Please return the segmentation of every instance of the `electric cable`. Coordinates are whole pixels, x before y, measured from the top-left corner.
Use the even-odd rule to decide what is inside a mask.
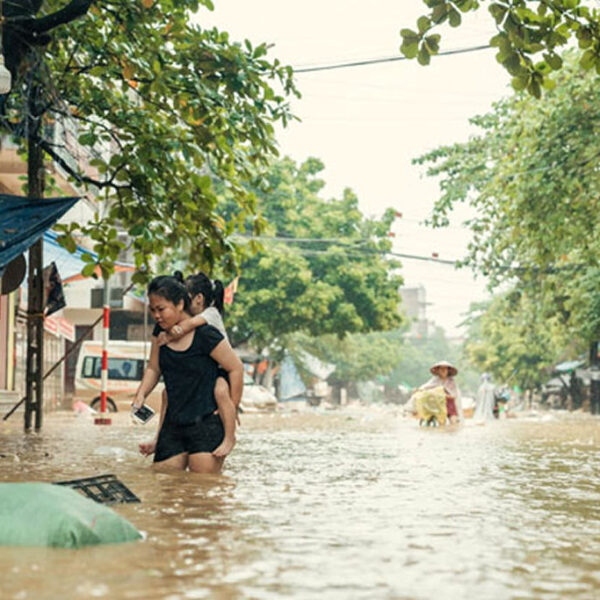
[[[234,235],[233,239],[237,239],[291,243],[327,243],[336,244],[340,248],[347,251],[347,254],[379,255],[389,257],[394,257],[456,267],[461,266],[461,260],[444,259],[434,256],[429,256],[366,248],[362,245],[372,240],[357,240],[351,244],[347,241],[334,238],[301,238]],[[529,266],[495,265],[489,269],[493,270],[518,273],[553,274],[564,271],[580,270],[586,267],[586,263],[574,263],[560,266],[550,265],[546,267]],[[296,248],[301,254],[314,255],[328,254],[328,250],[321,250],[302,248]]]
[[[295,74],[323,71],[364,66],[408,60],[413,60],[403,56],[395,56],[376,59],[369,59],[351,62],[300,68],[291,67]],[[438,53],[432,56],[448,56],[475,52],[492,48],[489,44],[476,46],[467,48],[444,51]]]

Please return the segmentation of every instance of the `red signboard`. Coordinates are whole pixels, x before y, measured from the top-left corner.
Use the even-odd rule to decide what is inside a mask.
[[[58,337],[62,337],[72,342],[75,342],[75,328],[72,323],[63,317],[46,317],[44,320],[44,329],[50,333]]]
[[[59,317],[57,320],[59,325],[59,329],[60,333],[63,337],[71,342],[75,342],[75,325],[63,317]]]
[[[44,329],[50,333],[58,337],[59,335],[59,328],[58,323],[56,319],[51,317],[46,317],[44,320]]]

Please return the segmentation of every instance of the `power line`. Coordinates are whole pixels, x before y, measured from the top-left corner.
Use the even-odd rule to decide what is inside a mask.
[[[371,240],[358,240],[351,242],[336,238],[296,238],[276,236],[234,236],[232,237],[248,240],[269,241],[287,243],[325,243],[336,244],[340,247],[351,252],[356,252],[366,254],[380,254],[414,260],[426,261],[448,265],[456,266],[458,261],[441,259],[434,257],[386,251],[360,247]],[[301,249],[302,253],[307,254],[323,254],[329,252],[325,250]]]
[[[395,56],[376,59],[368,59],[360,61],[351,62],[300,68],[292,68],[295,74],[348,68],[401,61],[411,60],[404,56]],[[450,50],[437,53],[435,56],[446,56],[469,53],[488,49],[492,47],[489,44],[485,45],[477,46],[461,49]]]
[[[234,235],[233,238],[249,240],[267,241],[289,243],[326,243],[337,244],[338,248],[345,250],[350,253],[388,256],[428,262],[455,267],[462,266],[459,260],[440,259],[436,256],[427,256],[380,250],[373,248],[366,248],[361,245],[371,241],[366,239],[351,242],[336,238],[300,238],[269,236],[250,236]],[[529,266],[495,265],[487,270],[496,271],[512,272],[516,274],[530,273],[535,274],[553,274],[566,271],[577,271],[586,267],[587,263],[575,263],[558,266],[552,264],[544,268],[534,265]],[[302,248],[296,248],[303,254],[327,254],[329,250],[321,250]]]

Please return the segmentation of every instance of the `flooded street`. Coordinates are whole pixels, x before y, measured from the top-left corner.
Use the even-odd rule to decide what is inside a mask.
[[[454,432],[419,428],[414,420],[400,418],[393,410],[378,412],[359,409],[342,412],[245,416],[236,447],[221,477],[153,473],[135,448],[149,436],[122,414],[108,427],[96,427],[90,419],[69,414],[48,414],[42,434],[23,435],[19,416],[0,426],[0,481],[55,481],[114,472],[143,502],[115,507],[148,537],[138,543],[73,550],[0,548],[1,598],[219,599],[278,598],[366,599],[495,598],[591,598],[600,597],[600,419],[545,415],[497,422],[485,427],[467,426]]]

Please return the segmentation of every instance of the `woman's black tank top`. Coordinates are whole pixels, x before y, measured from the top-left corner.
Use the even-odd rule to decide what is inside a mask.
[[[212,326],[205,325],[195,329],[193,340],[189,348],[183,351],[177,351],[170,348],[166,345],[161,346],[159,350],[159,365],[163,375],[168,397],[168,404],[165,421],[174,424],[183,425],[194,423],[215,411],[217,407],[214,396],[214,391],[217,375],[217,363],[209,356],[213,349],[224,339],[221,333]]]

